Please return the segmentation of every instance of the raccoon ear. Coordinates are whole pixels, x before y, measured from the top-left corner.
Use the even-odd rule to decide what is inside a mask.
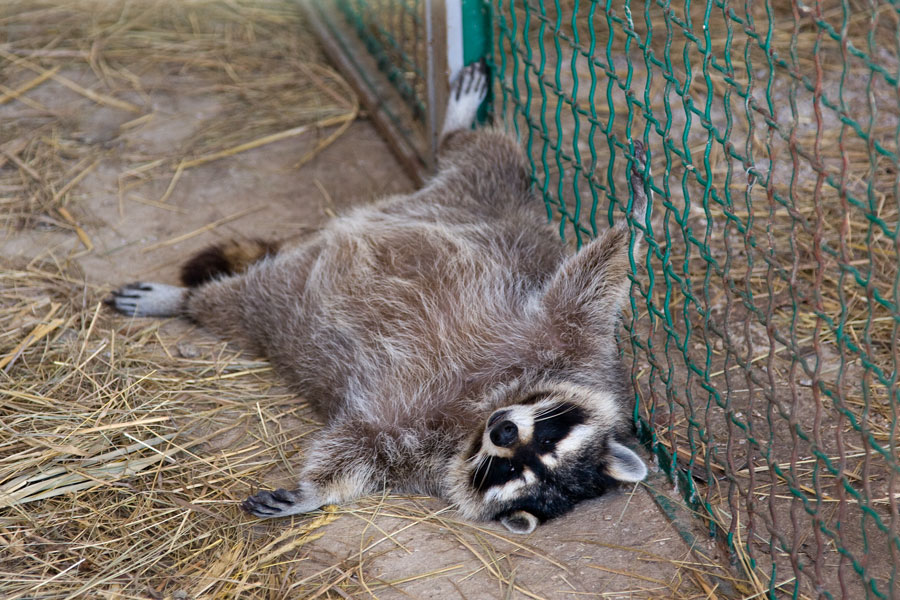
[[[608,446],[608,453],[605,460],[604,469],[609,476],[621,482],[638,482],[642,480],[646,477],[648,471],[646,466],[640,457],[633,451],[621,444],[611,439]]]
[[[590,336],[597,333],[612,333],[617,325],[621,306],[629,291],[628,230],[620,227],[613,227],[562,263],[545,291],[542,302],[559,334],[565,339],[583,330]]]
[[[538,519],[532,514],[522,510],[518,510],[510,513],[500,518],[501,523],[512,533],[523,534],[532,533],[539,523]]]

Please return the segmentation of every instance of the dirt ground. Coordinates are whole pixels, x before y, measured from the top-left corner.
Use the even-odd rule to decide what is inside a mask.
[[[92,597],[218,597],[539,598],[715,598],[700,588],[695,558],[643,486],[579,505],[572,513],[522,537],[511,536],[498,526],[461,523],[452,509],[432,498],[374,497],[325,515],[329,521],[292,548],[282,546],[251,589],[225,583],[222,564],[236,560],[245,547],[261,548],[307,526],[322,514],[265,523],[242,514],[236,502],[256,488],[290,485],[293,459],[302,453],[302,436],[286,436],[253,459],[266,466],[256,475],[229,482],[229,500],[196,503],[238,534],[218,538],[215,529],[193,556],[194,570],[177,569],[176,557],[162,552],[135,582],[121,577],[128,570],[95,564],[95,572],[56,595],[36,579],[32,590],[0,587],[0,597],[78,597],[77,589],[90,590]],[[352,123],[343,135],[299,169],[294,165],[334,129],[325,127],[176,173],[171,169],[158,169],[122,195],[121,178],[156,159],[176,165],[189,141],[224,109],[215,92],[198,96],[195,88],[206,84],[188,73],[157,87],[145,85],[145,96],[120,94],[141,107],[138,114],[99,103],[51,79],[26,93],[31,105],[14,100],[0,105],[0,122],[27,122],[37,105],[57,116],[60,136],[95,150],[98,161],[66,194],[65,207],[73,222],[37,218],[23,225],[8,227],[0,244],[4,265],[52,263],[83,275],[77,289],[87,314],[94,314],[104,294],[117,285],[137,279],[176,283],[180,262],[192,252],[215,241],[237,236],[289,240],[300,238],[348,208],[387,194],[411,191],[412,184],[364,116]],[[169,321],[156,328],[151,351],[175,361],[201,355],[214,364],[217,373],[228,372],[228,361],[254,361],[185,322]],[[49,540],[65,555],[67,545],[78,545],[78,556],[91,556],[90,546],[28,520],[28,511],[0,507],[0,534],[8,540],[22,540],[20,562],[2,562],[6,576],[28,568],[34,538]],[[232,406],[238,418],[265,419],[259,401],[285,395],[274,376],[264,373],[243,388],[248,397]],[[226,468],[228,440],[205,446],[211,470],[194,475],[200,488],[221,486],[213,475]],[[137,491],[150,484],[156,490],[182,492],[177,483],[154,477],[152,470],[117,481]],[[105,93],[87,64],[72,64],[59,71],[72,82]],[[2,385],[13,392],[39,366],[20,363]],[[105,314],[103,323],[126,332],[142,329],[150,324]],[[280,431],[293,425],[294,420],[272,418],[260,426]],[[191,389],[201,398],[221,393],[215,382]],[[667,493],[665,479],[655,474],[646,485]],[[202,516],[193,504],[177,513],[186,520]],[[35,74],[22,72],[6,85],[14,88]],[[29,510],[46,510],[48,500],[28,503]],[[7,160],[2,168],[27,171],[15,161]],[[8,151],[15,139],[5,134],[0,145]],[[302,398],[287,399],[281,405],[302,407]],[[104,485],[96,486],[94,498],[102,502]],[[91,490],[80,493],[81,503],[92,501]],[[698,549],[713,557],[716,549],[706,545]],[[66,569],[48,570],[45,581]],[[34,529],[17,537],[27,522]],[[133,119],[153,115],[135,126]]]

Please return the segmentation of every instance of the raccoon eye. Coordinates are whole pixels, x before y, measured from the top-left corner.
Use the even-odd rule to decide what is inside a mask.
[[[585,422],[586,416],[582,409],[567,403],[561,403],[546,410],[536,416],[534,436],[535,451],[545,453],[553,450],[556,445],[568,436],[572,428]]]
[[[538,438],[538,443],[541,449],[548,450],[553,448],[559,440],[559,438],[552,436],[547,436]]]

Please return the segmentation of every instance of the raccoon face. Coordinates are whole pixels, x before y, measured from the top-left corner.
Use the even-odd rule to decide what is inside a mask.
[[[568,512],[578,502],[601,495],[608,488],[619,482],[641,481],[646,474],[646,467],[637,455],[613,439],[618,420],[611,399],[595,391],[587,398],[557,390],[533,394],[496,410],[488,417],[481,432],[474,436],[462,457],[457,487],[460,509],[470,517],[500,521],[514,533],[529,533],[541,522]]]

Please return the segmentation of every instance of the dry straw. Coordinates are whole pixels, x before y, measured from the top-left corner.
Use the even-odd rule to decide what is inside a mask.
[[[283,564],[301,560],[301,550],[339,516],[333,508],[284,528],[280,534],[248,538],[247,522],[234,518],[235,505],[253,483],[264,480],[275,461],[315,426],[303,404],[273,388],[269,365],[236,354],[217,341],[183,343],[159,334],[158,324],[127,323],[100,310],[101,291],[87,285],[75,266],[47,261],[29,263],[4,259],[0,265],[0,547],[0,598],[271,597],[268,585]],[[0,105],[26,107],[0,133],[0,216],[10,237],[39,227],[73,231],[87,252],[94,248],[72,192],[108,152],[103,141],[76,134],[68,116],[31,93],[53,82],[85,98],[96,106],[135,114],[119,131],[133,131],[157,118],[143,89],[171,85],[172,78],[188,74],[205,85],[189,89],[192,94],[215,94],[222,102],[222,113],[183,146],[120,175],[121,194],[153,178],[169,178],[166,194],[147,203],[177,209],[166,203],[183,170],[290,137],[323,134],[306,161],[333,142],[358,115],[355,95],[325,63],[291,2],[76,2],[5,1],[0,9],[0,29],[9,34],[0,46],[0,82]],[[247,398],[258,398],[252,413],[244,410]],[[322,585],[315,577],[301,591]],[[283,424],[274,431],[263,420]]]

